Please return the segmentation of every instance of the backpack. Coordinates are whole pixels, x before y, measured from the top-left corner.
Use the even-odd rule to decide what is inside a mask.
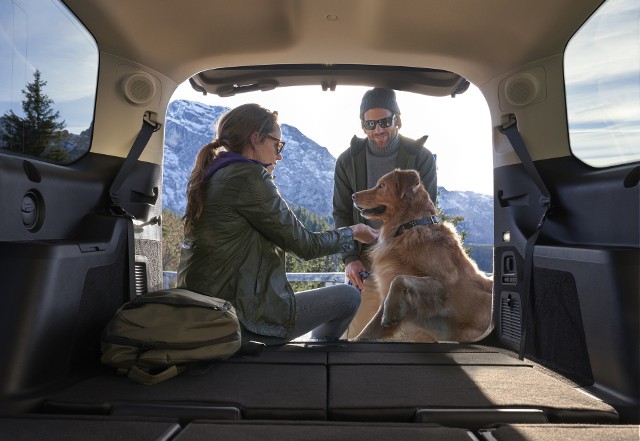
[[[141,384],[155,384],[173,377],[199,362],[225,359],[236,353],[241,348],[241,328],[234,308],[228,301],[178,288],[173,288],[143,294],[121,306],[103,331],[101,347],[102,352],[101,363],[118,368],[118,372]]]

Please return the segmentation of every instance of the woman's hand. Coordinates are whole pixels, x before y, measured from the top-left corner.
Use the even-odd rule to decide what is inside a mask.
[[[350,227],[352,230],[354,239],[360,242],[365,243],[370,243],[377,239],[379,235],[379,231],[365,224],[360,223]]]
[[[351,285],[355,286],[359,291],[363,292],[364,288],[363,278],[361,277],[361,273],[365,273],[366,270],[363,264],[360,260],[355,260],[346,265],[345,270],[345,275],[349,281]]]

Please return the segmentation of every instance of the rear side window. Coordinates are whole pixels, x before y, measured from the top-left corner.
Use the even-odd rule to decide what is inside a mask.
[[[596,167],[603,167],[628,163],[640,160],[640,2],[636,0],[607,0],[575,35],[567,46],[564,57],[567,108],[570,142],[573,154],[587,164]]]
[[[0,0],[0,90],[0,152],[35,157],[47,161],[62,164],[71,163],[89,150],[91,141],[93,116],[97,82],[98,52],[94,39],[59,0]]]

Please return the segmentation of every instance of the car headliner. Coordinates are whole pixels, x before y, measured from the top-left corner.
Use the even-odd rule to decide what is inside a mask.
[[[148,67],[179,83],[201,71],[214,68],[256,65],[299,64],[351,64],[422,67],[455,72],[480,87],[486,82],[512,69],[537,60],[562,53],[566,44],[576,30],[602,2],[602,0],[547,0],[516,2],[505,0],[480,1],[476,0],[396,0],[392,1],[370,0],[182,0],[173,2],[150,0],[64,0],[94,36],[102,51]]]

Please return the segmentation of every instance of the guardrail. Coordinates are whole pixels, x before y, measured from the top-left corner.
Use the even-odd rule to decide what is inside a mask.
[[[287,273],[287,277],[290,282],[321,282],[327,285],[332,285],[345,283],[345,277],[344,272],[310,272],[306,273]],[[163,288],[165,289],[175,287],[177,277],[176,272],[166,271],[163,274]]]
[[[287,273],[287,277],[290,282],[321,282],[325,284],[325,286],[345,283],[345,276],[344,272],[310,272],[306,273]],[[163,288],[165,289],[175,287],[177,276],[176,272],[166,271],[163,274]],[[486,277],[492,277],[492,273],[485,272]]]

